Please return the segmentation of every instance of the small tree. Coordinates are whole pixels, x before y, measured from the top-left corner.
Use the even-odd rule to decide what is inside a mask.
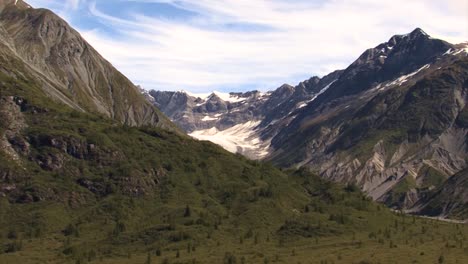
[[[119,236],[121,233],[126,231],[126,227],[124,223],[120,221],[118,221],[115,226],[114,230],[113,231],[113,235],[115,236]]]
[[[70,236],[73,235],[77,237],[79,237],[79,233],[78,229],[75,225],[71,224],[70,224],[63,230],[63,234],[66,236]]]
[[[184,217],[190,217],[191,215],[191,210],[189,206],[187,205],[184,212]]]
[[[237,259],[236,258],[232,253],[228,252],[226,252],[224,258],[224,264],[235,264],[237,263]]]
[[[152,263],[151,254],[149,251],[147,257],[145,264],[151,264]]]

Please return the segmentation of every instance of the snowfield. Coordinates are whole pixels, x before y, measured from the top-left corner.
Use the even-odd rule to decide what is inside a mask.
[[[263,158],[269,154],[269,142],[263,142],[259,137],[255,129],[257,128],[261,121],[250,121],[245,123],[237,125],[221,131],[214,127],[209,129],[199,130],[195,131],[189,135],[199,140],[205,140],[210,141],[221,146],[230,152],[235,153],[240,153],[254,159],[259,159]]]

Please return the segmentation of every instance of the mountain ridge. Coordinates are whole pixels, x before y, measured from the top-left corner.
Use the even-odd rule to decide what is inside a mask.
[[[144,99],[135,85],[119,72],[80,36],[78,32],[69,26],[66,22],[49,10],[43,9],[34,9],[22,1],[17,2],[2,0],[1,4],[0,31],[5,56],[15,56],[25,63],[26,67],[43,83],[43,88],[51,97],[80,111],[92,111],[102,114],[129,125],[157,125],[169,128],[176,129],[162,113]]]

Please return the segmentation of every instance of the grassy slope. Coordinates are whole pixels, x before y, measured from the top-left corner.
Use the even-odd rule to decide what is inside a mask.
[[[0,73],[1,97],[13,95],[28,99],[22,110],[29,126],[20,136],[30,142],[30,149],[19,164],[12,162],[4,155],[0,155],[0,171],[8,171],[10,176],[0,181],[0,185],[13,184],[18,188],[0,199],[0,263],[133,263],[147,263],[148,254],[152,263],[406,263],[414,261],[421,263],[434,263],[443,255],[446,263],[465,263],[468,259],[465,242],[468,231],[467,227],[396,215],[368,200],[352,186],[346,188],[323,181],[306,172],[281,171],[268,164],[255,162],[229,153],[210,143],[195,141],[187,137],[152,128],[136,128],[126,127],[99,116],[75,112],[46,98],[34,81],[26,76],[17,75],[16,79]],[[50,156],[63,159],[57,168],[40,166],[39,161]],[[66,148],[52,144],[53,140],[68,144]],[[87,189],[81,183],[84,179],[89,183]],[[37,202],[23,202],[29,197]]]

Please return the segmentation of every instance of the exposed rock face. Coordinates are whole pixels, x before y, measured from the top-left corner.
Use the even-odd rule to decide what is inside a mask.
[[[0,118],[1,122],[0,129],[0,150],[10,158],[15,161],[19,162],[19,156],[18,152],[24,154],[28,153],[29,149],[29,143],[20,137],[20,133],[23,129],[27,127],[23,114],[21,112],[21,105],[24,101],[20,98],[15,97],[11,96],[6,97],[0,97]]]
[[[49,10],[41,9],[34,9],[22,1],[0,0],[0,49],[3,56],[10,56],[14,57],[24,64],[22,70],[34,75],[42,84],[45,91],[53,98],[78,110],[97,112],[129,125],[156,125],[171,128],[171,124],[158,110],[144,99],[137,88],[124,76],[102,57],[73,29],[64,21]]]

